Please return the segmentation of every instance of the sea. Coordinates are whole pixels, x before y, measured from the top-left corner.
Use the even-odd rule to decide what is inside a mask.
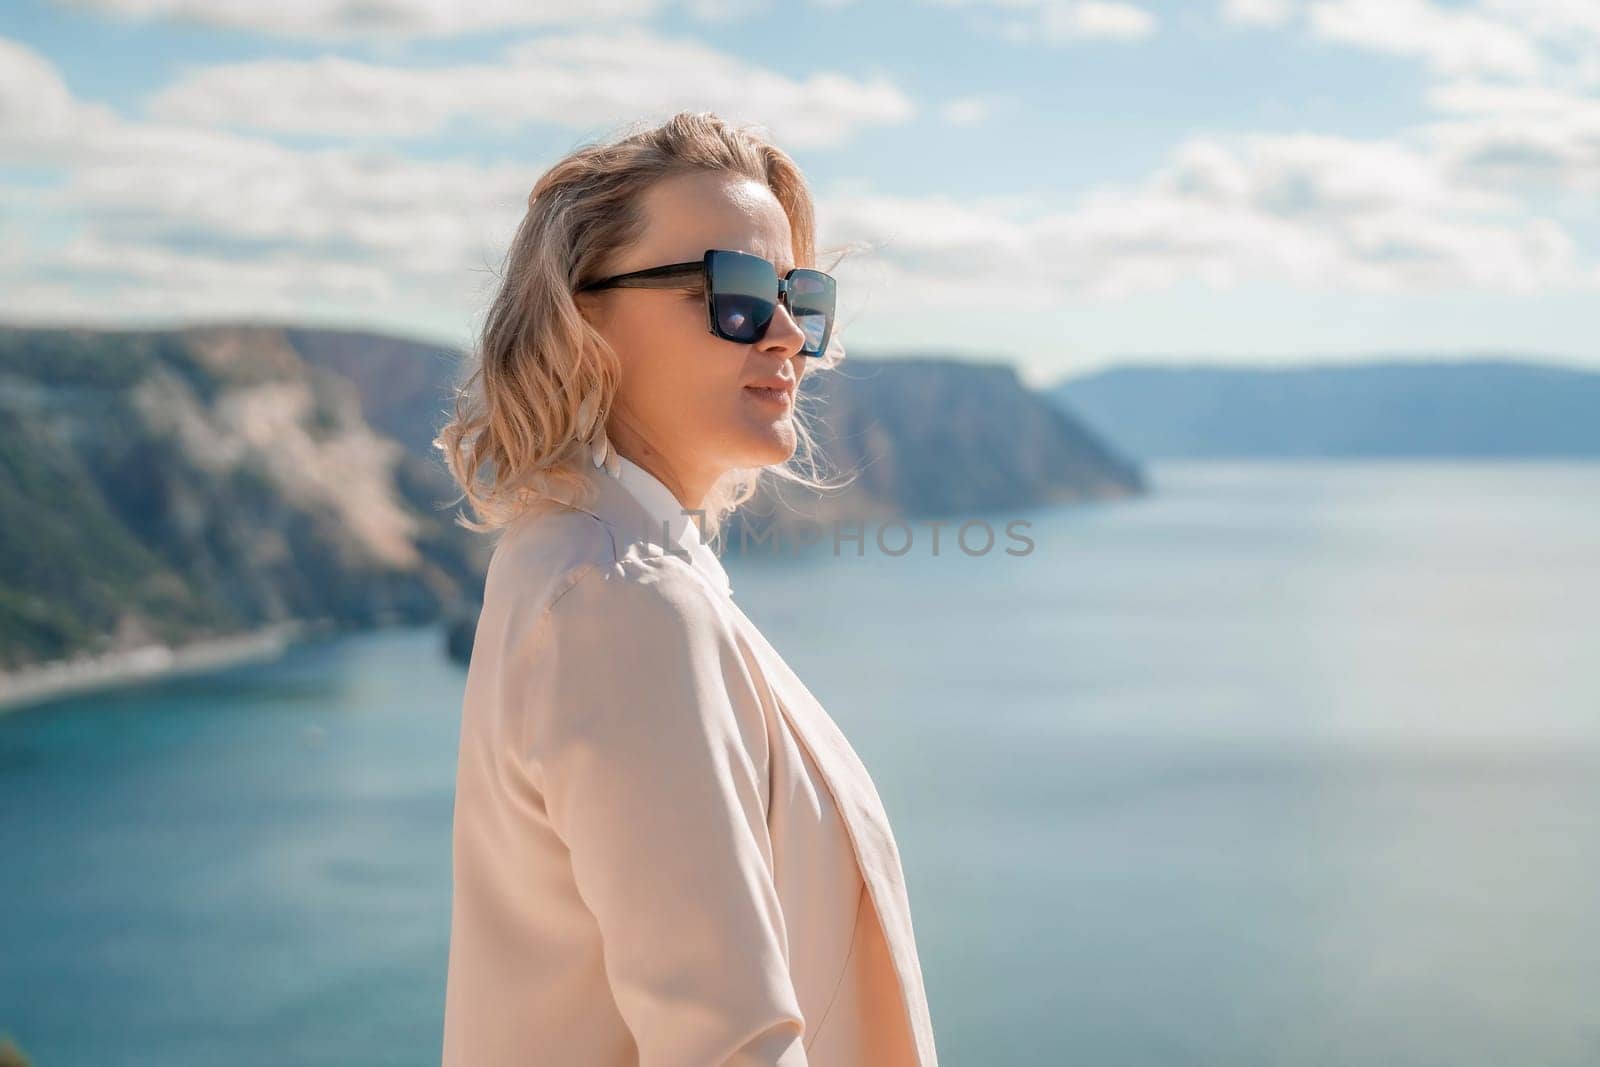
[[[917,522],[788,554],[783,544],[724,549],[735,597],[828,709],[873,774],[900,848],[942,1065],[1562,1067],[1600,1064],[1600,464],[1552,461],[1303,461],[1154,462],[1144,497],[958,518],[938,530]],[[350,634],[293,645],[279,660],[52,701],[0,716],[0,1030],[38,1066],[436,1065],[440,1055],[450,907],[450,826],[464,668],[448,659],[436,626]]]

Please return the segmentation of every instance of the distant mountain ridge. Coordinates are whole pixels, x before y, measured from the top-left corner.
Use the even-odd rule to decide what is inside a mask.
[[[825,469],[848,475],[846,487],[815,497],[787,486],[764,488],[742,513],[754,525],[782,527],[802,520],[928,517],[1124,497],[1144,491],[1141,471],[1048,398],[1024,385],[1010,364],[969,361],[947,356],[880,359],[850,355],[836,370],[806,376],[802,386]],[[451,386],[460,367],[460,353],[430,345],[359,333],[294,328],[285,334],[305,361],[354,380],[369,422],[421,457],[436,456],[430,444],[439,416],[451,406]],[[454,496],[454,488],[436,463],[439,493]]]
[[[848,475],[848,487],[811,500],[784,485],[781,502],[770,490],[746,507],[751,518],[770,514],[780,521],[991,515],[999,511],[1127,497],[1144,491],[1142,472],[1077,420],[1023,383],[1011,365],[913,357],[878,359],[850,356],[835,370],[804,379],[802,389],[816,404],[819,448],[829,465]]]
[[[1128,454],[1141,459],[1222,457],[1600,457],[1600,371],[1562,364],[1497,358],[1476,360],[1378,360],[1359,363],[1323,363],[1275,368],[1158,363],[1122,366],[1065,381],[1048,393]]]
[[[449,409],[462,354],[447,347],[361,332],[220,323],[173,330],[107,330],[0,327],[0,698],[9,674],[38,664],[247,633],[300,620],[351,626],[440,619],[475,605],[493,541],[454,524],[456,488],[431,442]],[[1125,496],[1143,490],[1140,471],[1002,365],[909,359],[875,361],[853,357],[807,384],[827,472],[857,475],[846,488],[809,501],[788,487],[751,504],[764,526],[804,517],[848,519],[953,515]]]

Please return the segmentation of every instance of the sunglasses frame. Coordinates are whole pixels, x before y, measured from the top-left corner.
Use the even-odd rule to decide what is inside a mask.
[[[778,283],[777,302],[789,310],[789,295],[795,275],[820,276],[833,286],[836,299],[837,283],[833,276],[812,268],[796,267],[779,277],[772,261],[749,253],[726,249],[707,249],[701,260],[664,265],[615,275],[579,286],[577,293],[620,287],[653,288],[663,289],[680,288],[685,277],[698,277],[705,295],[708,332],[721,339],[740,344],[751,344],[762,339],[771,323],[770,318],[752,341],[730,336],[719,328],[714,302],[716,295],[711,284],[713,256],[735,256],[759,260],[772,268]],[[830,310],[825,328],[814,353],[801,348],[801,354],[813,359],[826,353],[833,330],[835,313]]]

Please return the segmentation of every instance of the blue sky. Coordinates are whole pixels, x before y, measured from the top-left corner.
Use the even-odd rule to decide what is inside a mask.
[[[21,1],[0,12],[0,319],[39,323],[154,324],[234,318],[348,325],[469,345],[499,258],[537,174],[564,151],[635,121],[694,106],[765,127],[801,164],[814,186],[824,245],[854,248],[841,264],[842,341],[858,355],[933,351],[1012,361],[1037,383],[1135,358],[1268,362],[1394,354],[1466,356],[1510,352],[1600,366],[1600,4],[1587,0],[977,0],[773,2],[605,0],[599,3],[288,0],[83,0],[71,5]]]

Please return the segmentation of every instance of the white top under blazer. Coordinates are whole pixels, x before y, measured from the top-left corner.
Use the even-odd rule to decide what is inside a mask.
[[[937,1057],[898,849],[870,775],[837,726],[733,600],[728,573],[668,488],[643,468],[624,458],[616,475],[584,465],[594,502],[529,512],[504,528],[491,558],[464,695],[453,823],[453,890],[442,1067],[802,1067],[936,1067]]]

